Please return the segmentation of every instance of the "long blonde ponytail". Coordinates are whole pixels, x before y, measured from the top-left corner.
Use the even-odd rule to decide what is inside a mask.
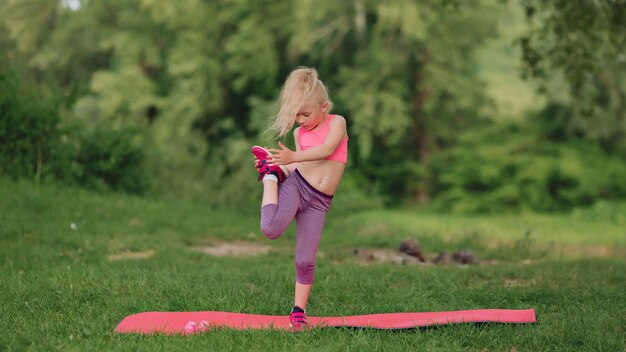
[[[314,99],[316,103],[328,102],[329,106],[328,111],[332,108],[332,103],[329,99],[328,94],[328,90],[322,81],[318,79],[318,75],[316,70],[312,68],[301,67],[291,72],[284,84],[282,88],[279,100],[280,109],[269,128],[269,129],[275,136],[282,137],[286,135],[293,127],[295,123],[296,114],[303,104]]]

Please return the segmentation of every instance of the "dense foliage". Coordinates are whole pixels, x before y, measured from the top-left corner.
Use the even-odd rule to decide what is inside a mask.
[[[521,125],[513,123],[489,127],[464,134],[462,143],[439,154],[434,158],[431,170],[436,189],[435,204],[438,209],[445,212],[505,212],[529,210],[540,211],[559,211],[571,209],[578,206],[590,206],[598,199],[617,200],[626,198],[626,164],[621,158],[608,155],[596,144],[582,140],[566,144],[550,140],[536,130],[543,126],[535,123]]]
[[[566,116],[554,116],[553,127],[558,127],[564,136],[578,136],[597,142],[608,153],[626,155],[626,58],[626,0],[557,1],[549,0],[526,0],[522,2],[528,21],[528,30],[520,39],[525,67],[524,74],[537,79],[543,91],[554,98],[563,92],[554,91],[549,85],[550,79],[559,74],[568,84],[567,104],[570,108]]]
[[[59,98],[46,93],[29,90],[20,82],[13,71],[7,70],[0,75],[0,117],[0,173],[14,178],[34,177],[38,183],[42,178],[54,179],[98,189],[110,189],[142,194],[149,188],[149,176],[142,164],[146,154],[133,143],[133,138],[138,132],[130,130],[116,131],[104,124],[90,128],[79,121],[69,123],[61,118],[61,102]]]
[[[0,132],[0,173],[15,177],[36,175],[37,180],[40,180],[44,161],[48,156],[50,150],[58,141],[58,134],[56,128],[59,121],[58,105],[53,98],[39,96],[34,92],[28,90],[23,87],[14,73],[7,70],[0,72]]]
[[[242,205],[259,197],[248,149],[251,144],[274,144],[263,133],[276,109],[274,102],[287,72],[300,65],[315,66],[330,89],[336,112],[347,117],[350,135],[350,168],[344,183],[348,199],[366,200],[365,194],[392,203],[405,200],[427,204],[433,197],[443,209],[483,211],[514,209],[556,210],[624,196],[621,180],[626,154],[624,54],[624,1],[520,1],[527,17],[526,31],[518,41],[528,76],[536,77],[551,104],[527,107],[533,112],[512,130],[495,116],[485,85],[477,73],[476,52],[498,35],[497,19],[514,2],[478,0],[462,1],[386,1],[356,0],[335,2],[226,0],[165,2],[153,0],[108,1],[0,0],[0,46],[7,55],[1,59],[18,68],[18,76],[54,91],[63,103],[42,99],[27,107],[37,119],[15,121],[15,113],[0,116],[5,127],[2,174],[45,176],[45,158],[72,160],[71,165],[49,163],[49,175],[63,180],[130,191],[206,198],[216,205]],[[613,177],[599,178],[579,165],[593,165],[595,170],[607,167]],[[27,94],[1,90],[0,100],[29,99]],[[13,130],[32,125],[27,137]],[[566,93],[555,91],[553,83],[561,81]],[[502,152],[511,148],[517,151],[505,156]],[[521,138],[526,145],[514,147]]]

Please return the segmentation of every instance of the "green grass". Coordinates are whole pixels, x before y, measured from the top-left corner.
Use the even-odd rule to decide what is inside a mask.
[[[146,311],[185,311],[214,310],[266,314],[285,314],[292,303],[294,271],[293,265],[294,227],[276,242],[264,239],[258,229],[258,216],[243,217],[234,212],[210,209],[192,203],[149,200],[115,194],[99,194],[77,189],[0,181],[0,315],[0,351],[25,350],[432,350],[464,350],[517,351],[556,350],[619,351],[626,349],[626,263],[621,252],[624,247],[624,220],[621,214],[597,215],[584,211],[571,215],[478,216],[472,217],[448,216],[405,210],[380,210],[334,217],[331,209],[317,262],[316,281],[309,305],[309,315],[321,316],[491,308],[535,308],[539,324],[527,325],[468,324],[399,332],[341,329],[322,329],[298,334],[276,331],[235,331],[222,329],[191,337],[118,335],[112,331],[125,315]],[[427,255],[464,248],[473,249],[480,258],[493,263],[469,266],[409,266],[359,263],[349,252],[356,247],[396,248],[400,239],[410,236],[418,238]],[[190,246],[209,244],[219,240],[246,240],[272,246],[271,255],[241,258],[211,256],[190,250]],[[154,256],[144,259],[109,261],[110,254],[154,250]],[[601,258],[579,249],[590,247],[612,248]],[[567,255],[575,247],[579,252]]]

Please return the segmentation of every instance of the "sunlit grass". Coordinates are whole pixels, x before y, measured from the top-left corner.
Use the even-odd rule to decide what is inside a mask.
[[[287,313],[292,303],[294,272],[293,255],[294,231],[291,227],[279,241],[267,241],[258,231],[258,216],[241,216],[233,211],[208,209],[193,203],[156,201],[116,194],[99,194],[72,188],[0,181],[0,253],[2,273],[0,277],[0,350],[327,350],[512,350],[625,350],[626,261],[616,256],[572,259],[544,251],[534,252],[534,245],[555,241],[556,245],[591,243],[619,248],[621,221],[590,220],[583,215],[469,216],[445,216],[410,210],[380,210],[334,217],[331,210],[318,257],[315,286],[308,307],[310,315],[323,316],[488,308],[535,309],[540,323],[532,325],[460,325],[400,332],[341,329],[323,329],[301,334],[272,331],[237,331],[222,329],[193,337],[118,335],[113,330],[124,316],[144,311],[188,311],[211,310],[281,315]],[[351,257],[350,250],[357,247],[396,248],[400,239],[409,236],[418,237],[426,253],[463,248],[475,249],[481,259],[496,259],[495,264],[426,266],[361,263]],[[271,246],[270,254],[256,257],[214,257],[190,249],[194,246],[232,240],[245,240]],[[533,229],[529,242],[520,241],[529,228]],[[124,253],[151,253],[133,259]],[[585,236],[597,236],[596,242],[584,242]]]

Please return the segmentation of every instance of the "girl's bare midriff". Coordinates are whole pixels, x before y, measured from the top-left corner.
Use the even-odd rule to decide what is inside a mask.
[[[330,195],[334,195],[339,185],[345,169],[346,165],[340,162],[332,160],[316,160],[297,163],[297,169],[302,176],[316,189],[321,192]]]

